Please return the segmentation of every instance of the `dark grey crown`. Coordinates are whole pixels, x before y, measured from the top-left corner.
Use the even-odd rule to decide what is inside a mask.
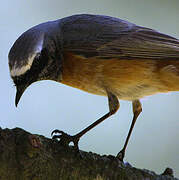
[[[10,72],[12,77],[21,75],[25,73],[26,71],[30,69],[34,59],[42,50],[45,46],[50,46],[47,44],[51,43],[50,48],[54,48],[51,41],[54,38],[49,38],[52,34],[55,35],[54,33],[51,33],[51,31],[56,31],[60,28],[55,28],[60,26],[58,21],[51,21],[53,22],[49,22],[38,25],[30,29],[22,34],[16,41],[12,47],[9,53],[9,62]]]

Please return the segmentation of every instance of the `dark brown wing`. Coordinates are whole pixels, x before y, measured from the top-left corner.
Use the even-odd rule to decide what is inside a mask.
[[[116,18],[106,16],[94,15],[86,15],[85,14],[81,15],[72,16],[69,18],[64,18],[63,23],[62,29],[63,37],[63,47],[65,51],[70,51],[74,53],[85,57],[108,58],[116,57],[121,58],[132,58],[158,59],[179,58],[179,40],[170,36],[163,34],[151,29],[138,26],[129,22]]]

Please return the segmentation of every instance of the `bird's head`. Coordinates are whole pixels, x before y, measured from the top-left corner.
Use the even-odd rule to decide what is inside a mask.
[[[15,42],[10,50],[8,58],[9,58],[9,63],[10,75],[13,80],[17,90],[16,92],[15,105],[17,105],[23,93],[28,86],[37,81],[42,80],[51,80],[60,81],[61,75],[61,57],[59,49],[55,45],[59,43],[56,40],[56,32],[52,32],[55,28],[54,24],[50,23],[46,23],[34,27],[22,34]]]

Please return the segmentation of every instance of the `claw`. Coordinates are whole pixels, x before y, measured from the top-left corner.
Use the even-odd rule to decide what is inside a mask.
[[[52,138],[53,140],[57,140],[61,138],[61,135],[53,135]]]
[[[74,146],[74,147],[78,152],[79,150],[78,144],[79,140],[79,137],[75,136],[68,135],[68,134],[60,130],[56,129],[57,130],[52,131],[51,135],[52,137],[52,139],[57,140],[59,140],[59,143],[64,146],[67,146],[71,143],[69,142],[73,142]],[[58,135],[52,135],[54,134],[60,134]]]
[[[56,129],[52,131],[51,135],[53,138],[53,134],[58,134],[56,133],[63,134],[64,134],[64,132],[60,130]]]

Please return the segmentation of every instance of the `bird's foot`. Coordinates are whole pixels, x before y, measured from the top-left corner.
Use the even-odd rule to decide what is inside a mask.
[[[55,129],[57,130],[52,131],[51,135],[52,137],[52,139],[57,140],[58,140],[61,145],[65,146],[69,146],[70,142],[73,142],[75,150],[79,151],[78,143],[79,141],[79,137],[75,136],[68,135],[68,134],[62,131]]]
[[[120,160],[122,163],[125,155],[125,150],[123,149],[117,154],[116,158]]]

